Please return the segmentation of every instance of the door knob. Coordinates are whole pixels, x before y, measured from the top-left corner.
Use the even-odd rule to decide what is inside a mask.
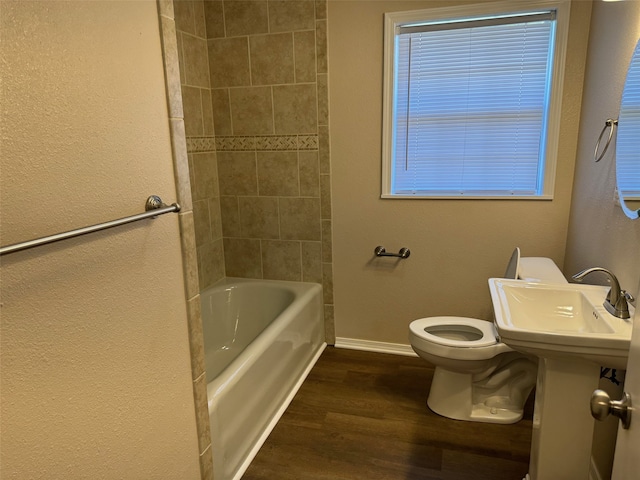
[[[629,394],[624,392],[621,400],[617,401],[611,400],[607,392],[597,389],[592,394],[590,403],[592,416],[597,420],[602,421],[610,414],[611,414],[619,418],[622,423],[624,429],[628,429],[631,421],[631,398]]]

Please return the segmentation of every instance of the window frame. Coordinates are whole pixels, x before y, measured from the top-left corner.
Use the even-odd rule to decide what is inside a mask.
[[[552,200],[554,193],[560,128],[562,95],[569,28],[570,0],[530,0],[526,1],[504,1],[480,4],[384,13],[384,55],[382,147],[382,188],[381,199],[451,199],[472,200],[476,199],[525,200]],[[393,164],[395,104],[394,106],[396,51],[396,27],[407,24],[460,18],[534,12],[542,9],[552,9],[556,11],[556,28],[546,137],[543,183],[542,193],[537,195],[514,195],[510,194],[496,195],[427,194],[391,194],[391,181]]]

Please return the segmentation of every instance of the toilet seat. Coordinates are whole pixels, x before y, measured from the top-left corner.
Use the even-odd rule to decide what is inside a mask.
[[[496,344],[498,335],[494,324],[489,322],[476,319],[461,317],[431,317],[419,319],[411,323],[410,328],[417,331],[415,333],[437,344],[452,347],[465,348],[482,347]],[[434,332],[441,331],[459,332],[462,337],[465,333],[479,335],[480,337],[474,340],[465,340],[445,337],[429,332],[428,329]]]
[[[461,317],[431,317],[414,320],[410,325],[410,341],[411,345],[429,354],[445,358],[460,360],[482,360],[489,359],[500,353],[513,350],[505,344],[498,341],[498,335],[493,323],[477,319]],[[475,333],[479,338],[468,340],[449,338],[429,332],[425,329],[431,329],[435,332],[439,330],[443,332],[450,332],[463,334]]]

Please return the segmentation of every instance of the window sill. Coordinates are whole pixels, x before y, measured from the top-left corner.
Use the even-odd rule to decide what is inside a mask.
[[[408,199],[417,200],[535,200],[533,201],[540,200],[546,201],[553,200],[553,195],[524,196],[520,195],[490,195],[480,196],[455,194],[445,195],[399,195],[383,194],[379,197],[382,199],[400,199],[404,200]]]

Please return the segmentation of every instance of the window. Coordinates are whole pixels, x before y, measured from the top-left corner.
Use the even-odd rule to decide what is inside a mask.
[[[383,198],[551,198],[553,190],[564,47],[566,35],[565,2],[537,1],[525,11],[512,11],[513,2],[475,6],[393,13],[385,15],[385,91],[383,157]]]

